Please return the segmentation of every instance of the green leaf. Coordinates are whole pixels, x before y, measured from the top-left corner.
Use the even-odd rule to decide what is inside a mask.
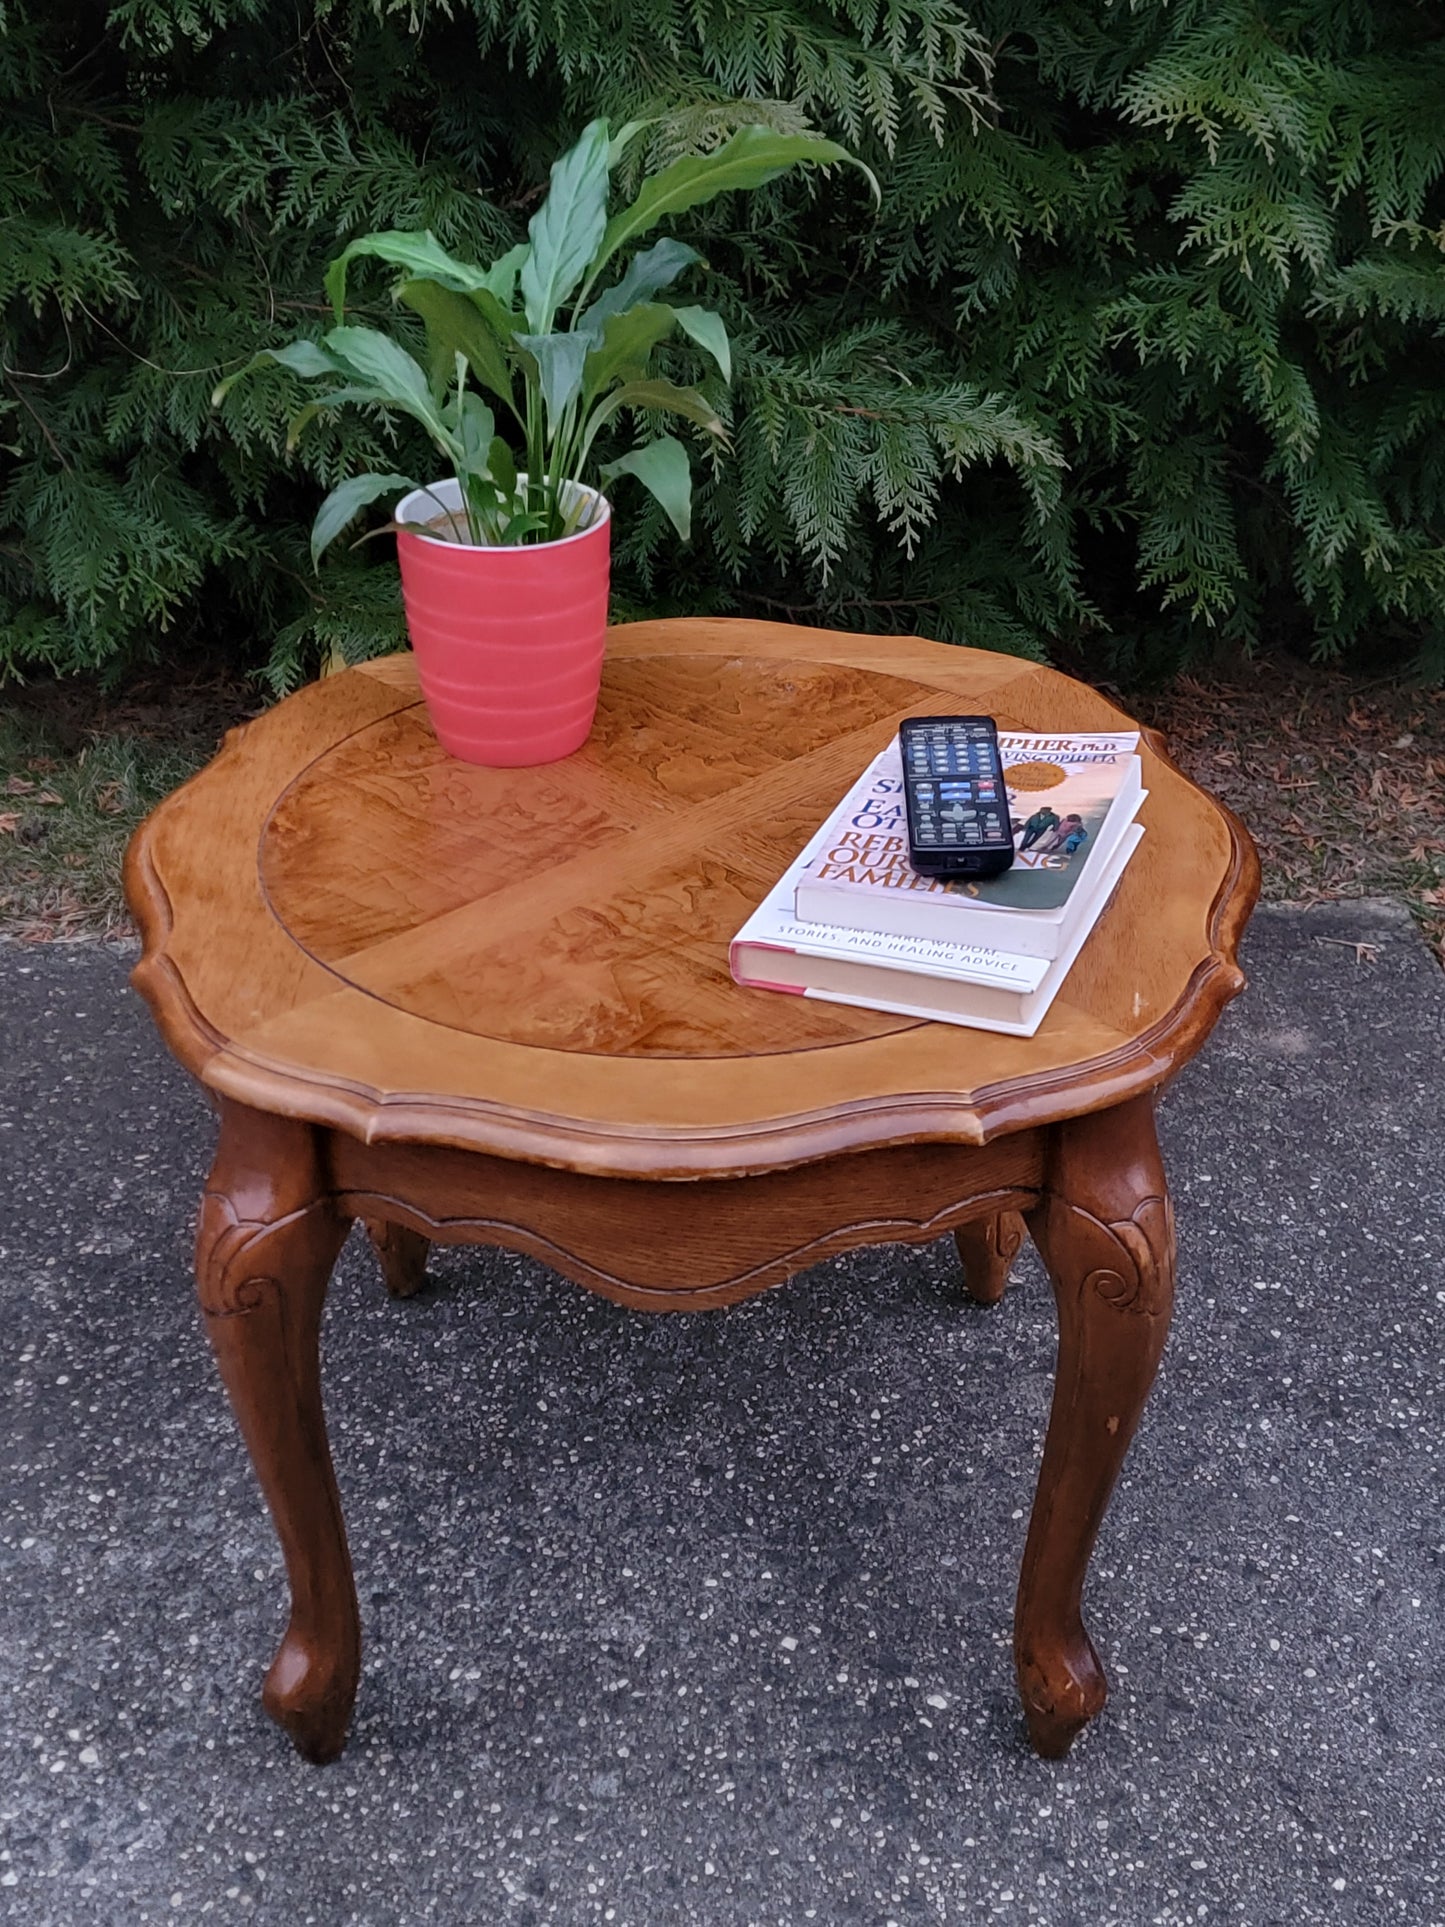
[[[520,510],[502,525],[499,536],[499,544],[506,546],[519,545],[527,534],[547,528],[547,517],[529,510]]]
[[[461,478],[468,511],[469,534],[490,544],[496,544],[505,522],[506,513],[510,505],[502,497],[491,477],[483,473],[465,472]]]
[[[653,122],[648,119],[627,122],[609,141],[607,163],[609,172],[616,167],[637,134]]]
[[[449,373],[454,355],[462,354],[479,384],[506,402],[516,414],[512,393],[512,374],[493,331],[472,299],[429,278],[404,282],[397,291],[397,299],[424,319],[433,358],[433,379],[441,368]]]
[[[455,288],[465,288],[467,268],[444,250],[430,231],[410,232],[391,230],[359,237],[331,262],[325,277],[325,288],[339,322],[344,311],[347,271],[351,261],[358,258],[378,258],[392,265],[404,267],[412,276],[443,278]]]
[[[319,565],[320,555],[362,510],[384,494],[408,492],[418,486],[411,478],[396,474],[368,473],[347,480],[332,490],[322,502],[312,527],[310,543],[313,566]]]
[[[375,385],[378,400],[403,408],[430,427],[441,428],[425,372],[414,358],[388,336],[374,329],[344,326],[330,329],[324,342],[344,365],[344,372]]]
[[[691,531],[691,474],[687,451],[673,437],[663,437],[600,468],[600,474],[609,481],[621,474],[631,474],[643,484],[665,510],[682,541],[689,542]]]
[[[608,221],[590,268],[592,277],[621,248],[664,219],[730,191],[755,188],[774,179],[795,165],[825,165],[841,161],[859,167],[868,179],[876,201],[880,198],[876,181],[868,169],[839,144],[802,135],[776,132],[762,125],[751,124],[739,129],[722,147],[711,153],[682,156],[644,184],[635,202]]]
[[[616,406],[675,413],[693,421],[718,437],[725,439],[727,431],[712,405],[696,390],[683,388],[667,380],[649,379],[628,382],[615,391],[609,401]]]
[[[590,122],[577,143],[553,164],[548,196],[528,226],[532,244],[520,272],[520,284],[530,328],[536,336],[549,335],[556,312],[577,287],[596,251],[605,226],[608,183],[608,133],[605,119]]]
[[[664,238],[634,257],[619,281],[596,298],[572,324],[577,329],[593,327],[645,300],[670,285],[684,269],[701,259],[695,250],[670,238]]]
[[[659,378],[627,381],[596,404],[587,419],[574,472],[581,473],[598,433],[621,408],[626,407],[679,414],[697,423],[722,440],[727,440],[727,430],[709,402],[698,392]]]
[[[517,487],[517,475],[514,458],[508,444],[499,437],[495,437],[488,453],[487,467],[499,490],[509,499],[515,496]]]
[[[219,406],[233,387],[264,363],[275,363],[308,380],[329,374],[334,376],[345,372],[344,367],[318,344],[307,340],[300,340],[278,349],[261,350],[242,368],[234,372],[216,385],[211,397],[212,407]]]
[[[299,340],[281,348],[265,351],[255,359],[268,359],[305,378],[314,378],[323,374],[340,372],[335,358],[317,343],[307,340]]]
[[[288,452],[295,448],[303,431],[311,421],[327,409],[353,402],[375,403],[377,398],[374,389],[368,386],[345,386],[315,399],[298,411],[289,424],[286,444]]]
[[[666,305],[650,303],[634,307],[610,317],[605,323],[600,344],[587,355],[584,371],[584,390],[589,401],[625,374],[642,375],[652,348],[672,331],[676,317]]]
[[[709,310],[694,306],[674,310],[677,324],[716,361],[725,381],[731,383],[731,365],[730,346],[725,326],[720,316]]]
[[[457,435],[466,468],[484,472],[488,465],[488,453],[495,438],[495,420],[492,410],[471,390],[462,390],[458,397]]]
[[[519,335],[515,338],[519,347],[532,357],[537,367],[542,391],[547,410],[549,431],[555,434],[562,412],[581,393],[584,365],[589,345],[588,337],[569,332],[541,335]]]
[[[477,289],[467,296],[490,327],[504,349],[517,334],[527,327],[525,315],[508,308],[490,289]]]
[[[529,249],[525,243],[513,248],[487,270],[457,259],[442,248],[429,230],[418,232],[390,231],[363,236],[350,244],[331,264],[325,278],[325,287],[338,320],[343,314],[348,264],[354,259],[364,257],[376,258],[407,270],[409,277],[429,278],[462,293],[487,290],[505,306],[509,306],[513,297],[517,275]]]
[[[487,293],[504,309],[510,310],[515,295],[518,276],[530,253],[530,243],[523,242],[518,244],[502,256],[485,272],[480,287],[472,290],[475,294]]]

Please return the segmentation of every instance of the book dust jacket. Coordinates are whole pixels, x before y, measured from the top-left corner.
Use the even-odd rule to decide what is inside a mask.
[[[1137,734],[1064,735],[1028,734],[999,731],[1015,854],[1012,868],[996,879],[943,879],[920,876],[909,863],[901,761],[896,743],[877,758],[839,817],[836,830],[805,872],[807,882],[883,896],[900,892],[942,900],[952,897],[1002,909],[1057,911],[1065,905],[1083,871],[1137,748]]]

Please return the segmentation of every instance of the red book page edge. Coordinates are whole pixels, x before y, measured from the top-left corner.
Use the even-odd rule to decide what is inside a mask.
[[[731,974],[740,987],[762,988],[787,994],[806,995],[805,987],[797,985],[777,982],[753,976],[745,978],[739,976],[736,961],[739,947],[735,942],[730,948],[729,961]],[[794,955],[791,950],[784,946],[750,940],[748,948],[770,951],[781,956]]]

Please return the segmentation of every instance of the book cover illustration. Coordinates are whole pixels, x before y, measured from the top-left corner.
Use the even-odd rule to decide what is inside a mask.
[[[824,846],[804,870],[801,882],[886,895],[901,892],[944,902],[952,896],[987,908],[1060,910],[1086,869],[1090,854],[1137,749],[1137,734],[1051,735],[999,731],[1016,857],[1010,870],[995,879],[946,880],[921,876],[909,863],[901,761],[896,742],[875,760]]]

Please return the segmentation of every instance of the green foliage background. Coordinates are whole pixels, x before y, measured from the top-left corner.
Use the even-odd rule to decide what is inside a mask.
[[[883,183],[877,216],[853,179],[793,180],[710,209],[683,233],[709,257],[699,296],[722,310],[737,341],[733,457],[705,475],[695,544],[682,551],[640,491],[619,494],[618,611],[738,612],[924,633],[1026,653],[1050,652],[1116,676],[1174,667],[1225,643],[1304,646],[1445,670],[1445,193],[1445,8],[1406,0],[1116,0],[591,0],[0,0],[0,673],[105,668],[218,643],[287,686],[332,651],[352,659],[399,645],[399,597],[384,540],[309,570],[304,539],[321,488],[356,468],[399,464],[383,423],[319,424],[288,459],[284,433],[299,387],[279,368],[209,408],[216,377],[323,316],[321,272],[341,240],[370,228],[430,226],[451,249],[500,250],[523,232],[552,158],[591,112],[656,115],[650,159],[711,143],[747,118],[821,130],[854,146]],[[380,313],[380,278],[359,290]]]

